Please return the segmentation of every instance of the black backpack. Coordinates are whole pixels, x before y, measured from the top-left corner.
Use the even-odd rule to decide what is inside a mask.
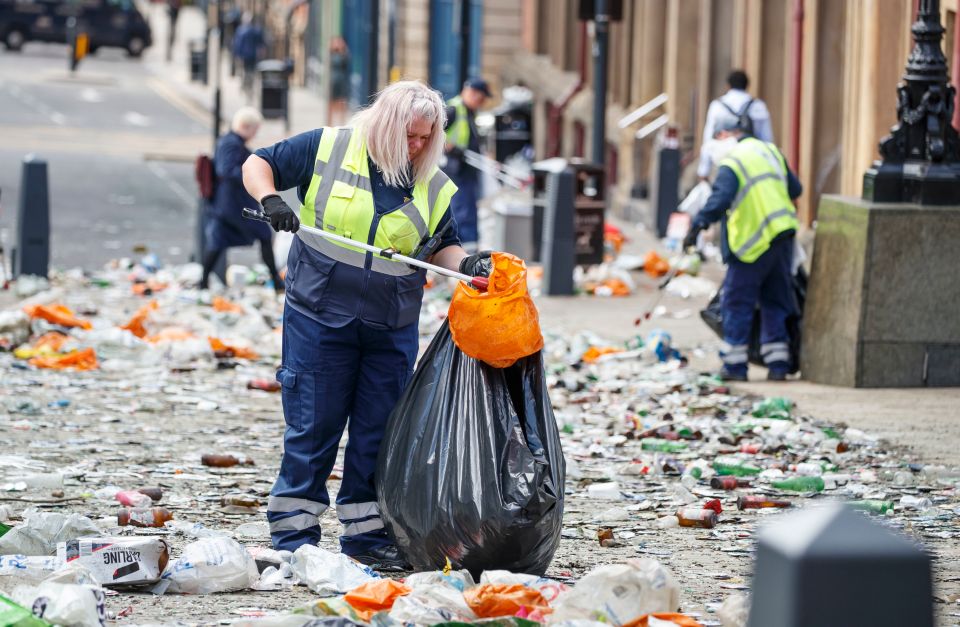
[[[749,115],[749,109],[756,99],[750,98],[740,112],[736,112],[733,108],[721,100],[718,100],[731,114],[738,118],[738,128],[746,134],[750,135],[754,135],[753,123],[752,119]]]

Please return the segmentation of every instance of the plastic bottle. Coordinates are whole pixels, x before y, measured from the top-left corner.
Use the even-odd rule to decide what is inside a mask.
[[[804,462],[796,465],[795,472],[800,475],[807,476],[819,476],[823,474],[823,469],[822,465],[817,463]]]
[[[850,502],[849,505],[854,508],[863,511],[874,514],[884,514],[895,509],[895,505],[894,501],[875,500],[870,499],[866,500],[859,500]]]
[[[718,521],[717,513],[713,510],[696,508],[691,507],[678,510],[676,516],[679,521],[679,526],[684,527],[694,527],[711,529],[715,527]]]
[[[161,507],[155,507],[153,508],[121,508],[118,513],[118,526],[125,526],[148,527],[163,527],[166,521],[173,520],[173,516],[171,512],[165,508]]]
[[[788,508],[792,506],[791,502],[785,500],[773,499],[757,495],[743,495],[738,497],[737,502],[737,510],[771,508]]]
[[[138,491],[130,490],[124,490],[116,493],[114,498],[124,506],[139,508],[149,507],[153,501],[149,496]]]
[[[226,495],[221,498],[221,506],[233,506],[255,508],[260,506],[260,501],[256,498],[252,496],[240,495]]]
[[[720,462],[715,461],[712,466],[718,475],[723,476],[733,476],[740,477],[760,474],[761,469],[759,468],[743,464]]]
[[[797,477],[771,482],[772,486],[777,489],[791,491],[803,492],[824,491],[825,483],[821,477],[805,477]]]
[[[903,495],[900,501],[900,506],[906,509],[912,509],[922,511],[924,511],[931,508],[933,504],[929,498],[917,497],[910,495]]]
[[[641,440],[641,449],[647,451],[653,451],[671,453],[683,452],[689,447],[685,442],[668,440],[659,438],[645,438]]]
[[[64,476],[56,471],[51,473],[40,473],[14,477],[10,478],[11,483],[24,483],[26,488],[58,489],[63,487]]]
[[[711,479],[711,488],[729,491],[737,489],[739,487],[748,487],[752,484],[749,480],[743,479],[733,476],[719,476]]]
[[[201,457],[201,463],[206,466],[215,467],[231,467],[239,464],[254,465],[253,459],[248,458],[242,461],[233,455],[211,454],[206,454]]]

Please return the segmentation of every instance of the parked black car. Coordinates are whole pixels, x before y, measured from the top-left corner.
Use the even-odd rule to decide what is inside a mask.
[[[28,41],[67,43],[67,20],[75,16],[89,37],[90,52],[95,52],[98,47],[123,47],[131,57],[139,57],[152,43],[152,35],[149,25],[131,0],[0,0],[0,39],[8,50],[17,51]]]

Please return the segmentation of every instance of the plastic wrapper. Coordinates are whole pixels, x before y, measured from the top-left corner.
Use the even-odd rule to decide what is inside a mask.
[[[557,425],[550,402],[540,353],[522,359],[508,369],[496,369],[463,354],[453,343],[447,328],[442,326],[422,358],[415,374],[391,415],[381,447],[376,474],[380,515],[407,559],[419,570],[443,568],[448,558],[454,566],[478,574],[485,569],[503,569],[540,575],[545,572],[559,543],[564,503],[564,463]]]
[[[52,627],[50,623],[34,616],[30,609],[18,604],[12,600],[0,594],[0,625],[12,627]]]
[[[302,583],[318,594],[330,596],[344,593],[360,585],[380,578],[373,571],[341,553],[334,553],[313,545],[303,545],[294,552],[291,562],[293,572]]]
[[[477,618],[468,605],[461,591],[449,586],[439,585],[413,586],[413,590],[409,594],[397,598],[389,614],[390,618],[400,623],[420,625],[434,625],[448,621],[473,622]]]
[[[520,615],[527,617],[537,611],[541,616],[551,613],[549,604],[538,591],[521,584],[491,584],[478,585],[464,592],[464,597],[469,607],[478,617],[485,618]]]
[[[565,584],[548,578],[520,573],[514,573],[502,570],[489,570],[481,574],[480,584],[495,584],[522,585],[538,591],[548,603],[552,603],[561,593],[570,589]]]
[[[0,554],[6,555],[13,554],[32,556],[49,556],[55,554],[58,543],[82,536],[99,536],[103,534],[93,521],[86,517],[78,514],[66,514],[50,512],[40,512],[35,510],[24,513],[24,522],[0,538]]]
[[[349,604],[362,616],[367,620],[375,613],[391,609],[397,599],[410,593],[411,587],[392,579],[381,579],[364,583],[347,593],[343,598]]]
[[[507,253],[493,253],[488,291],[482,292],[462,282],[457,283],[449,309],[450,332],[456,345],[467,355],[498,368],[510,366],[519,359],[536,353],[543,348],[538,312],[527,290],[526,267],[521,259]]]
[[[801,266],[793,277],[793,284],[796,310],[797,314],[788,316],[786,323],[789,340],[791,358],[790,365],[790,372],[795,373],[799,371],[800,365],[800,351],[802,340],[802,313],[804,308],[807,285],[807,276],[805,271]],[[722,288],[713,297],[705,308],[700,313],[701,318],[719,337],[723,338],[723,320],[721,303],[722,293]],[[761,330],[761,319],[759,306],[754,314],[748,351],[749,362],[756,365],[763,365],[760,336]]]
[[[158,582],[169,560],[169,547],[165,539],[145,537],[114,537],[112,538],[81,538],[60,543],[57,547],[57,558],[59,566],[80,565],[88,569],[101,584],[107,586],[126,586],[147,584]]]
[[[628,560],[623,564],[601,566],[593,570],[580,580],[574,588],[560,595],[553,605],[554,613],[551,617],[551,623],[572,620],[594,620],[621,627],[647,614],[677,612],[680,604],[680,591],[679,586],[668,570],[655,560],[645,558]]]
[[[24,307],[25,312],[31,319],[41,319],[56,325],[63,327],[71,328],[78,327],[84,329],[89,329],[93,327],[90,322],[79,318],[68,308],[61,304],[54,304],[48,305],[36,304]]]
[[[258,581],[259,575],[254,560],[241,545],[231,538],[222,536],[204,538],[185,546],[179,558],[168,564],[162,576],[161,582],[152,590],[156,593],[204,594],[233,591],[246,589]]]
[[[105,596],[102,590],[93,586],[49,582],[45,582],[36,587],[20,586],[14,590],[12,596],[14,601],[25,607],[32,608],[34,615],[52,623],[68,627],[100,627],[106,623]]]

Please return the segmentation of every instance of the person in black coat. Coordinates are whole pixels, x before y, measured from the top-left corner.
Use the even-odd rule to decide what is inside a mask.
[[[252,153],[245,145],[256,135],[262,122],[262,116],[256,109],[245,107],[237,111],[232,120],[231,130],[218,140],[214,160],[217,184],[205,227],[206,251],[202,260],[203,270],[200,288],[208,289],[210,274],[228,247],[250,246],[256,242],[260,243],[262,260],[267,267],[276,290],[281,292],[284,287],[277,270],[272,247],[272,231],[267,223],[242,218],[242,208],[257,208],[258,204],[245,190],[242,178],[242,165]]]

